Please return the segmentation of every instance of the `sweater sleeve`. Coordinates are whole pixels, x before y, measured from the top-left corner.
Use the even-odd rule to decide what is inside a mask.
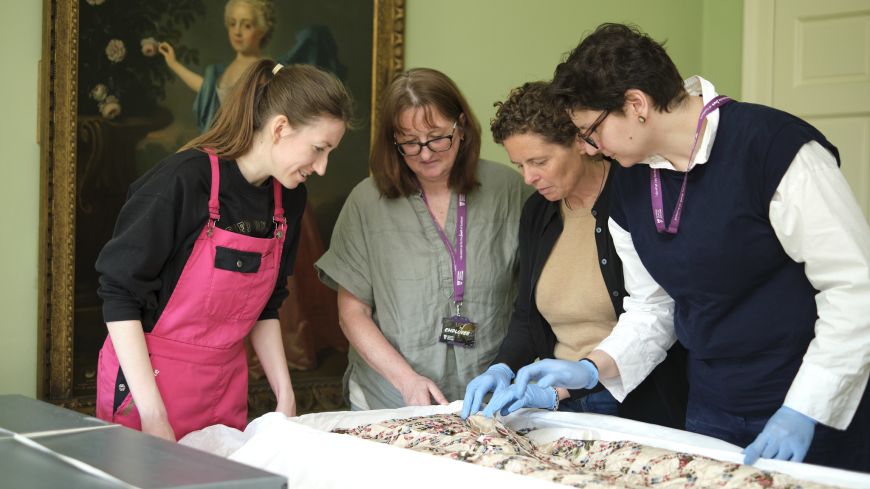
[[[142,310],[157,308],[161,271],[174,250],[177,219],[182,210],[176,207],[180,201],[168,200],[166,193],[149,191],[153,186],[149,185],[132,193],[120,212],[113,235],[100,252],[95,267],[100,276],[98,294],[103,301],[103,314],[105,322],[129,320],[142,320]]]

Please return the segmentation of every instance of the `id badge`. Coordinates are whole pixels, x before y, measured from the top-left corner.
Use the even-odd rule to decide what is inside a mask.
[[[466,317],[458,316],[446,317],[442,319],[442,331],[438,341],[448,344],[468,348],[474,347],[476,324]]]

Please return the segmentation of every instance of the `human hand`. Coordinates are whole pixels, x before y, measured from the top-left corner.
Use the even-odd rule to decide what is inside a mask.
[[[174,49],[170,43],[164,42],[160,42],[158,46],[158,50],[164,58],[167,64],[175,63],[177,61]]]
[[[492,398],[483,413],[484,416],[491,417],[498,411],[501,415],[506,415],[525,407],[533,408],[554,409],[558,397],[555,388],[551,387],[543,386],[539,384],[529,384],[521,393],[517,385],[515,385],[498,393],[494,394]]]
[[[489,417],[499,411],[504,415],[528,404],[522,404],[531,398],[539,399],[536,394],[527,394],[527,390],[533,386],[537,388],[547,388],[555,386],[571,389],[583,388],[590,389],[598,383],[598,370],[590,361],[584,359],[578,362],[553,359],[544,359],[521,368],[518,372],[513,386],[492,397],[483,414]],[[537,380],[536,384],[529,384],[531,380]]]
[[[488,392],[493,391],[495,395],[509,386],[514,374],[506,364],[500,363],[489,367],[486,371],[473,379],[467,386],[460,415],[462,419],[467,419],[469,415],[479,412],[484,397]]]
[[[449,404],[446,398],[434,382],[430,379],[421,375],[414,373],[398,386],[398,389],[402,395],[405,405],[410,406],[427,406],[433,404],[432,399],[437,403],[443,405]]]
[[[590,389],[598,383],[598,370],[592,362],[585,359],[578,362],[565,360],[549,359],[544,359],[521,368],[518,372],[515,382],[518,396],[524,395],[524,390],[531,380],[537,380],[537,384],[543,387],[559,386],[569,389]]]
[[[142,416],[140,412],[142,432],[147,434],[173,442],[177,441],[173,429],[165,416]]]
[[[789,407],[782,406],[777,411],[768,421],[762,431],[752,443],[744,449],[744,464],[750,465],[755,463],[759,457],[802,462],[811,444],[814,434],[815,420]]]

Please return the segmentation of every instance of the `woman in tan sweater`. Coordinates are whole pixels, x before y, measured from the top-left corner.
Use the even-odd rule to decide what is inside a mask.
[[[513,90],[506,101],[497,103],[497,113],[491,124],[494,139],[504,147],[528,184],[538,191],[525,202],[520,225],[520,287],[506,337],[491,367],[468,384],[462,414],[464,418],[480,409],[484,396],[489,392],[505,395],[515,371],[539,358],[553,358],[577,361],[584,358],[614,327],[626,295],[621,264],[608,232],[610,173],[619,169],[603,158],[591,158],[582,152],[580,135],[566,113],[556,109],[547,92],[547,83],[533,82]],[[502,415],[524,407],[618,415],[678,428],[683,428],[686,399],[685,358],[681,347],[676,347],[651,377],[620,405],[600,384],[591,389],[570,390],[530,386],[522,398],[503,403]],[[495,412],[494,406],[483,413],[490,416]]]

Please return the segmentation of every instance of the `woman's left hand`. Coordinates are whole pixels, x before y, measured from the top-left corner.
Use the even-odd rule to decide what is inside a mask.
[[[555,359],[544,359],[525,366],[518,371],[515,380],[517,398],[522,397],[529,382],[535,379],[541,387],[557,386],[572,389],[592,389],[598,382],[598,371],[595,365],[589,360],[584,358],[579,361],[574,361]]]
[[[764,458],[802,462],[812,442],[816,421],[808,416],[783,405],[768,421],[762,431],[753,443],[746,447],[744,451],[744,464],[750,465],[755,463],[759,457]]]
[[[554,410],[557,406],[558,393],[554,387],[543,387],[537,384],[528,384],[521,394],[515,385],[493,395],[489,403],[483,411],[483,416],[488,417],[493,417],[498,412],[503,416],[512,413],[521,408],[537,408]]]

